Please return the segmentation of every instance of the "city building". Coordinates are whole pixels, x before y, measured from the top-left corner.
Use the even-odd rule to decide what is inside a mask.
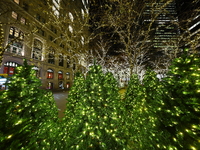
[[[167,68],[166,62],[170,62],[168,60],[172,59],[176,57],[176,53],[178,53],[178,46],[179,46],[177,42],[180,34],[179,29],[177,13],[176,3],[174,0],[170,1],[155,1],[155,3],[152,3],[147,0],[146,2],[145,0],[146,8],[144,12],[144,24],[150,25],[152,21],[152,30],[150,33],[151,38],[150,38],[149,42],[153,44],[150,45],[152,45],[150,49],[150,62],[153,62],[153,64],[149,63],[151,67],[151,65],[155,67],[155,66],[159,66],[158,69],[167,69],[166,66]]]
[[[84,39],[87,35],[87,29],[82,26],[81,22],[84,22],[84,17],[88,12],[88,0],[82,0],[77,1],[71,0],[31,0],[33,1],[25,0],[1,0],[0,5],[0,22],[2,26],[4,34],[4,41],[3,46],[6,48],[0,68],[0,74],[6,74],[11,77],[15,72],[16,67],[23,64],[23,60],[26,59],[30,65],[34,66],[33,68],[36,72],[36,76],[41,80],[43,89],[69,89],[73,83],[74,73],[82,67],[80,63],[77,63],[79,58],[75,55],[77,52],[82,53],[87,47],[85,44]]]

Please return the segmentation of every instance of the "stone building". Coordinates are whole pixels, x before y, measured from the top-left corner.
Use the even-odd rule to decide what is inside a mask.
[[[81,68],[83,68],[80,63],[77,63],[79,58],[75,55],[77,52],[82,53],[86,48],[84,41],[87,35],[87,29],[83,27],[84,20],[87,13],[88,1],[86,0],[79,1],[69,0],[31,0],[33,1],[25,0],[1,0],[0,5],[0,22],[2,25],[4,33],[4,41],[3,46],[6,48],[0,68],[0,74],[6,74],[11,77],[15,72],[16,67],[23,64],[23,60],[26,59],[28,63],[34,66],[33,68],[36,72],[36,76],[42,81],[42,88],[55,90],[58,89],[68,89],[72,85],[75,72]]]

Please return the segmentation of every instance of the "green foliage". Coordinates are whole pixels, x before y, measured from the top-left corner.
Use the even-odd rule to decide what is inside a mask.
[[[67,149],[102,149],[107,150],[112,149],[122,149],[123,143],[123,133],[120,132],[120,121],[121,117],[119,113],[120,107],[119,103],[120,101],[120,97],[118,93],[118,88],[116,82],[114,78],[110,73],[104,75],[99,65],[93,65],[90,69],[85,80],[83,77],[77,77],[75,83],[74,87],[72,87],[72,90],[69,95],[65,116],[63,120],[63,124],[65,124],[66,131],[67,133],[66,137]],[[80,95],[78,101],[75,95]],[[69,109],[73,107],[73,109]]]
[[[35,76],[35,71],[25,61],[23,66],[17,68],[17,73],[7,82],[8,90],[0,92],[0,149],[58,149],[63,150],[67,149],[110,150],[130,150],[135,149],[139,150],[154,149],[192,149],[194,150],[199,148],[200,132],[199,118],[200,114],[200,78],[200,60],[198,56],[185,54],[181,57],[174,60],[170,69],[167,77],[160,82],[156,77],[156,73],[148,69],[141,84],[137,75],[132,75],[123,100],[120,96],[116,81],[111,73],[104,74],[101,69],[101,66],[95,65],[91,67],[86,77],[80,74],[76,74],[75,80],[67,99],[67,105],[64,118],[61,122],[58,122],[57,109],[51,93],[39,88],[41,84],[40,80]]]
[[[57,109],[53,97],[52,93],[46,91],[38,88],[41,86],[41,81],[35,76],[35,72],[32,68],[32,66],[29,66],[25,60],[24,62],[24,66],[18,67],[15,75],[9,79],[9,81],[7,84],[9,90],[1,91],[0,100],[0,123],[0,149],[41,149],[43,148],[48,149],[54,146],[50,145],[55,142],[56,133],[54,130],[57,125],[58,118],[57,117]]]
[[[166,86],[169,92],[169,98],[165,100],[165,104],[162,109],[165,110],[162,115],[167,119],[163,119],[163,122],[171,135],[170,140],[171,138],[171,145],[179,149],[198,149],[200,146],[199,140],[200,142],[200,124],[199,126],[200,118],[199,120],[200,112],[200,82],[199,78],[200,74],[200,60],[199,56],[193,55],[188,55],[185,51],[185,54],[180,57],[175,59],[173,62],[167,77],[166,79]]]
[[[160,108],[162,104],[162,91],[161,86],[156,76],[155,72],[149,71],[147,71],[143,80],[142,85],[140,82],[137,75],[132,75],[126,94],[125,98],[126,114],[126,128],[130,130],[127,131],[130,137],[129,145],[129,149],[154,149],[163,148],[164,146],[158,143],[161,143],[166,140],[162,137],[163,133],[163,132],[160,127],[161,123],[160,124],[159,116]]]

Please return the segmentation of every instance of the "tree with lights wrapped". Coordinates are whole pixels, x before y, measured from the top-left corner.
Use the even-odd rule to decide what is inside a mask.
[[[160,144],[161,143],[166,143],[166,139],[162,136],[166,133],[162,131],[160,127],[161,123],[159,119],[159,114],[160,108],[162,104],[162,95],[163,95],[161,86],[158,79],[156,77],[156,73],[152,71],[147,71],[142,82],[142,86],[141,84],[137,76],[138,75],[132,75],[127,91],[125,97],[126,115],[125,113],[126,119],[126,124],[130,138],[129,144],[129,149],[155,149],[164,148],[164,145]]]
[[[39,88],[41,86],[41,82],[35,75],[35,71],[31,68],[33,67],[28,65],[26,59],[24,62],[24,66],[17,67],[16,74],[10,78],[7,84],[9,90],[1,91],[0,98],[0,134],[0,149],[48,149],[53,148],[58,146],[60,142],[58,138],[59,134],[57,130],[58,122],[58,113],[57,108],[54,101],[52,93],[46,91]]]
[[[121,117],[119,113],[120,111],[120,97],[118,93],[118,89],[116,81],[110,73],[104,74],[103,73],[100,66],[94,64],[90,69],[85,80],[83,77],[76,79],[75,83],[80,83],[73,86],[70,92],[66,108],[65,117],[63,120],[63,124],[66,124],[65,129],[66,127],[67,136],[62,138],[66,139],[67,146],[66,149],[102,149],[106,150],[113,149],[122,149],[124,140],[123,135],[120,124]],[[79,94],[79,99],[76,97],[74,97],[74,93]],[[74,109],[69,110],[69,108],[74,107]],[[74,106],[74,101],[76,103]]]
[[[3,54],[5,50],[3,46],[4,36],[3,27],[2,29],[2,25],[0,22],[0,65],[1,65],[3,57]]]
[[[185,54],[178,58],[173,61],[169,71],[168,76],[165,80],[168,88],[169,98],[165,100],[162,110],[166,110],[162,112],[163,118],[162,122],[165,126],[170,134],[171,145],[170,147],[174,149],[190,149],[197,150],[200,146],[200,118],[199,120],[200,112],[200,77],[199,79],[200,73],[200,60],[199,56],[194,54],[192,55],[187,54],[187,50],[185,50]]]

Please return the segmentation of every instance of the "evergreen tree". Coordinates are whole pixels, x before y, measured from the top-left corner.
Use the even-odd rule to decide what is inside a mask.
[[[67,137],[63,137],[66,141],[67,145],[67,149],[91,149],[95,150],[102,149],[107,150],[122,149],[123,142],[123,136],[120,129],[121,128],[120,123],[121,117],[119,114],[119,110],[120,96],[119,96],[117,84],[113,76],[109,73],[105,75],[102,71],[100,66],[96,65],[91,67],[87,75],[86,80],[82,77],[76,79],[74,86],[70,92],[67,105],[65,114],[67,114],[63,120],[63,124],[66,124],[65,129],[66,127]],[[71,108],[73,107],[75,108],[70,110],[67,108]],[[80,97],[76,97],[77,93]]]
[[[141,91],[142,87],[140,86],[142,86],[138,78],[137,74],[133,74],[130,79],[125,95],[124,100],[123,99],[124,105],[122,106],[126,109],[125,110],[123,114],[123,119],[124,127],[125,125],[124,131],[128,137],[130,137],[129,141],[128,142],[128,148],[130,149],[135,148],[137,147],[132,145],[136,145],[136,143],[134,137],[136,134],[135,130],[133,128],[134,118],[137,116],[134,113],[137,106],[136,105],[138,101],[138,99],[142,99],[143,95],[143,92]]]
[[[160,128],[160,126],[159,113],[162,102],[162,91],[157,78],[155,72],[148,70],[145,75],[145,76],[141,85],[138,79],[137,75],[132,75],[126,94],[125,99],[126,105],[126,113],[127,119],[126,124],[129,134],[130,138],[129,145],[129,149],[137,149],[141,150],[146,149],[157,149],[166,147],[164,146],[163,141],[166,145],[165,138],[162,138],[163,132]]]
[[[46,91],[39,88],[41,86],[41,82],[35,75],[35,71],[31,68],[33,67],[28,65],[25,59],[24,65],[16,68],[16,72],[14,76],[10,78],[7,84],[9,90],[1,91],[0,98],[0,145],[0,149],[48,149],[52,148],[58,144],[56,140],[59,134],[56,129],[58,125],[58,113],[57,108],[54,101],[52,93]]]
[[[170,139],[171,143],[170,147],[173,149],[189,149],[196,150],[200,148],[200,118],[199,120],[200,112],[200,68],[200,60],[199,56],[195,55],[189,55],[185,50],[185,54],[180,57],[175,59],[172,64],[169,71],[168,76],[165,80],[166,80],[166,85],[168,88],[169,98],[165,100],[163,107],[164,112],[163,113],[163,119],[162,121],[165,125],[171,135]]]

